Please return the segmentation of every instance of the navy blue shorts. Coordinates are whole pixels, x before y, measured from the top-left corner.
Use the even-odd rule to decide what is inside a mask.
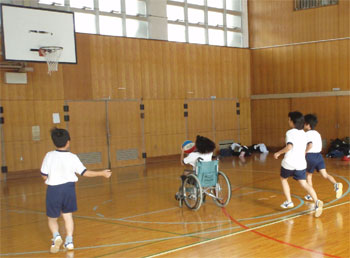
[[[316,169],[318,173],[321,169],[325,169],[325,165],[324,160],[321,154],[319,153],[308,153],[306,154],[307,168],[307,172],[312,173]]]
[[[306,178],[306,170],[289,170],[282,167],[281,166],[280,176],[284,178],[287,178],[293,176],[293,179],[298,180],[305,180]]]
[[[46,197],[46,216],[53,218],[58,218],[61,213],[69,213],[73,212],[77,210],[77,205],[75,189],[75,182],[69,182],[64,184],[52,186],[49,185],[47,188]]]

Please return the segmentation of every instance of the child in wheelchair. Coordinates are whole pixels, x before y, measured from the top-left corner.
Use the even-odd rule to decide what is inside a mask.
[[[183,195],[182,191],[182,187],[185,179],[187,175],[188,175],[195,172],[196,164],[198,160],[205,161],[211,161],[213,156],[213,153],[216,147],[214,142],[207,138],[199,135],[197,135],[195,143],[196,149],[196,150],[188,154],[186,154],[182,148],[181,152],[181,156],[180,160],[182,165],[186,165],[188,164],[192,165],[192,170],[186,169],[184,171],[183,175],[181,175],[181,185],[178,192],[175,195],[175,199],[177,200],[181,199]],[[187,155],[186,157],[184,156]]]

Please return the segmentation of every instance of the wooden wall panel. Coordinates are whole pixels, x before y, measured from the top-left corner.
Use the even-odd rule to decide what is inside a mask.
[[[343,41],[339,41],[339,87],[343,90],[350,90],[350,44],[350,40],[341,40]]]
[[[337,5],[294,11],[294,0],[285,0],[281,1],[269,0],[248,0],[249,28],[250,47],[254,48],[259,47],[279,45],[292,43],[314,41],[347,37],[350,35],[349,23],[350,9],[348,0],[339,0],[339,4]]]
[[[130,165],[141,164],[145,163],[142,157],[143,147],[141,126],[140,107],[140,101],[112,101],[108,103],[108,117],[110,140],[110,144],[111,166],[114,167]],[[127,150],[130,149],[138,149],[138,159],[124,160],[117,160],[116,152],[119,150]]]
[[[188,131],[190,135],[192,133],[197,134],[201,134],[205,132],[213,132],[213,114],[214,102],[211,100],[192,100],[188,102],[188,120],[187,118],[188,126]]]
[[[90,52],[90,45],[91,37],[89,34],[77,33],[76,38],[77,64],[67,64],[61,65],[63,72],[64,99],[69,100],[81,100],[92,99],[92,93],[91,70],[91,54],[95,52]]]
[[[342,0],[340,1],[339,2],[339,26],[338,24],[339,32],[339,37],[349,37],[350,33],[350,1]]]
[[[121,38],[117,37],[112,39],[115,45],[116,54],[115,58],[116,62],[117,78],[116,82],[113,82],[112,94],[111,98],[124,99],[140,99],[141,97],[142,76],[141,57],[141,51],[144,50],[140,47],[140,43],[143,40],[138,40],[127,38]]]
[[[31,73],[27,73],[27,76],[28,84],[6,84],[5,81],[5,72],[1,70],[0,77],[0,99],[5,100],[32,100],[33,98],[33,88],[29,85],[31,85],[32,76]]]
[[[337,99],[337,115],[338,113],[337,120],[337,133],[338,131],[337,137],[341,139],[345,137],[349,137],[350,135],[350,96],[338,96]]]
[[[34,115],[35,119],[33,125],[40,127],[40,141],[33,142],[36,146],[36,151],[38,159],[34,161],[37,166],[34,168],[39,168],[46,153],[49,151],[56,149],[56,148],[52,142],[51,138],[50,131],[53,127],[64,128],[66,129],[66,125],[64,121],[64,116],[63,107],[64,103],[63,100],[47,100],[43,101],[34,101]],[[53,123],[53,113],[58,113],[60,118],[60,123]]]
[[[3,115],[5,122],[3,126],[5,142],[28,141],[32,140],[32,126],[35,125],[34,102],[32,101],[2,101],[2,105],[4,110],[4,114]]]
[[[108,167],[107,133],[106,128],[106,103],[103,101],[92,101],[90,102],[87,101],[83,102],[68,102],[70,119],[68,123],[68,127],[71,138],[71,152],[76,153],[101,152],[101,162],[96,164],[88,164],[87,167],[91,169],[102,168]]]
[[[163,156],[177,154],[179,153],[179,147],[186,138],[186,130],[184,114],[184,100],[144,100],[145,112],[144,126],[145,130],[145,141],[147,157]]]
[[[41,165],[42,160],[47,152],[55,148],[51,141],[50,130],[53,126],[62,127],[64,128],[63,117],[63,101],[54,101],[50,100],[48,101],[2,101],[2,105],[4,109],[4,116],[5,122],[3,126],[4,138],[4,143],[6,162],[9,172],[20,170],[38,169]],[[34,125],[39,127],[39,138],[33,139],[32,131]],[[54,124],[52,116],[53,113],[59,113],[61,119],[59,124]]]
[[[328,144],[331,139],[335,139],[337,136],[337,131],[336,127],[337,123],[336,97],[315,97],[313,98],[293,98],[291,101],[291,111],[297,110],[303,113],[304,115],[310,113],[316,114],[318,118],[318,124],[315,129],[320,133],[323,139],[327,139]],[[327,105],[322,104],[327,102]]]
[[[280,147],[285,144],[285,132],[289,129],[288,122],[288,113],[290,112],[291,104],[291,99],[268,99],[264,100],[251,100],[251,113],[252,119],[251,118],[252,127],[251,125],[252,134],[252,143],[263,143],[267,145],[265,146]]]
[[[339,88],[342,90],[350,90],[349,83],[350,79],[349,70],[349,62],[350,58],[349,51],[350,40],[340,40],[338,41],[333,41],[290,46],[252,50],[252,84],[251,89],[253,95],[258,94],[269,94],[292,93],[313,92],[332,91],[333,88]]]
[[[252,135],[251,114],[251,102],[250,98],[243,98],[239,99],[240,106],[239,111],[240,109],[239,122],[239,131],[240,135],[241,143],[248,146],[257,142],[252,142]]]
[[[50,76],[47,71],[47,65],[42,63],[33,63],[32,65],[34,69],[34,72],[30,74],[32,78],[30,87],[34,88],[33,89],[33,99],[38,100],[56,100],[64,98],[63,75],[62,69],[62,65],[59,65],[57,72],[52,72]]]
[[[216,99],[214,102],[214,113],[215,131],[236,130],[239,128],[239,124],[238,117],[236,113],[236,101],[234,100],[226,100]]]

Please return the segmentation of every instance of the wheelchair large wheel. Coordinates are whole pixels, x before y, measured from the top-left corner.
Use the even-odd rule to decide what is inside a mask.
[[[231,186],[230,182],[228,178],[223,172],[219,171],[218,174],[217,184],[216,185],[214,194],[216,197],[217,198],[213,198],[216,205],[220,207],[224,207],[229,203],[231,196]]]
[[[191,174],[189,175],[188,175],[184,181],[183,187],[183,191],[184,197],[183,195],[185,205],[189,208],[194,210],[198,210],[200,207],[202,203],[202,194],[203,196],[201,185],[199,180],[195,175]]]

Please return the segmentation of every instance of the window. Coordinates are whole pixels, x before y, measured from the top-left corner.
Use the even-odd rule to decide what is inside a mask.
[[[193,43],[214,45],[236,47],[246,47],[247,41],[243,41],[243,34],[248,35],[246,31],[247,27],[243,27],[242,22],[242,18],[245,22],[246,16],[242,16],[242,3],[246,6],[248,0],[186,0],[167,0],[168,35],[168,40],[173,41],[188,42]],[[244,8],[244,12],[246,12],[246,8]]]
[[[74,8],[81,8],[94,9],[94,0],[70,0],[70,6]]]
[[[191,27],[190,25],[189,30],[189,42],[192,43],[204,44],[206,43],[205,36],[205,29],[200,27]]]
[[[185,20],[184,15],[184,7],[171,5],[167,5],[167,14],[168,20],[177,21],[175,20],[183,21]]]
[[[191,23],[200,23],[204,24],[204,10],[196,9],[192,8],[188,8],[188,22]]]
[[[99,10],[103,12],[114,12],[121,13],[121,4],[120,0],[112,0],[114,1],[108,0],[99,0]]]
[[[223,0],[207,0],[207,3],[208,7],[221,8],[222,10],[223,6]]]
[[[146,16],[146,3],[145,1],[137,0],[127,0],[125,1],[126,9],[126,14],[128,15],[132,15],[136,16],[137,15],[141,15]]]
[[[209,36],[209,44],[211,45],[215,45],[224,46],[225,44],[224,34],[224,30],[210,29],[208,30]]]
[[[223,13],[215,12],[213,12],[209,11],[208,14],[208,25],[215,26],[220,25],[218,26],[223,26]]]
[[[295,5],[294,9],[297,10],[301,10],[306,9],[319,7],[331,5],[335,5],[338,4],[338,0],[311,0],[307,1],[303,0],[295,0]]]
[[[130,37],[147,38],[148,36],[148,24],[147,22],[134,19],[126,19],[126,26],[127,36]]]
[[[100,16],[102,15],[99,16],[100,34],[104,35],[123,36],[123,31],[122,18],[115,17],[109,16]]]
[[[188,5],[189,4],[202,5],[203,7],[204,3],[204,0],[187,0]]]
[[[169,41],[186,42],[186,27],[183,25],[169,24],[168,27],[168,39]]]
[[[228,10],[237,11],[241,11],[242,7],[241,9],[241,0],[226,0],[226,9]]]
[[[228,46],[237,47],[242,47],[242,34],[240,33],[228,31],[227,34],[227,44]]]
[[[55,4],[56,5],[64,6],[64,0],[39,0],[39,4],[44,4],[51,5]]]
[[[226,21],[228,29],[229,28],[241,28],[241,16],[239,16],[227,14],[226,17]]]
[[[95,15],[86,13],[75,12],[75,30],[76,32],[89,33],[96,34],[96,26]]]

